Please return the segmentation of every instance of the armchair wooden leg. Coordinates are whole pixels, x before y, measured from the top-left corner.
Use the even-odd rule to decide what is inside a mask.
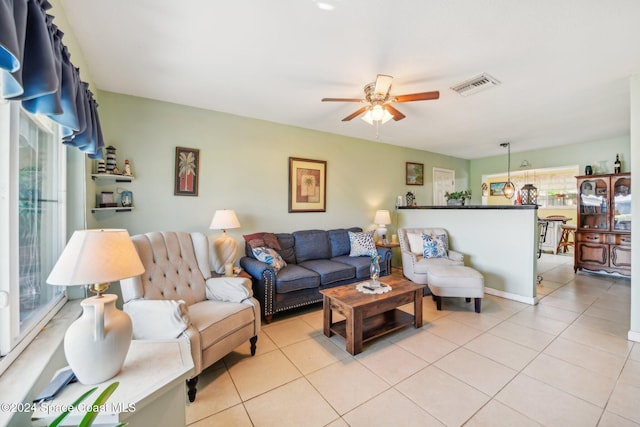
[[[188,395],[189,402],[194,402],[196,396],[197,390],[196,386],[198,381],[198,376],[194,377],[186,380],[186,382],[188,389],[187,393]]]
[[[481,311],[481,303],[482,299],[480,298],[475,298],[475,311],[476,313],[480,313]]]
[[[436,307],[438,311],[440,311],[442,307],[442,298],[439,296],[435,296]]]
[[[270,324],[272,321],[273,315],[266,315],[265,318],[265,322],[266,324]]]
[[[258,336],[253,336],[255,337],[250,338],[251,350],[251,356],[254,356],[256,352],[256,345],[258,338]]]

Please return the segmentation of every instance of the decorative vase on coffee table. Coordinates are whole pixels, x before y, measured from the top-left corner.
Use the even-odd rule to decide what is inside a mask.
[[[370,269],[371,287],[375,288],[380,286],[379,280],[380,273],[379,256],[373,256],[371,259]]]

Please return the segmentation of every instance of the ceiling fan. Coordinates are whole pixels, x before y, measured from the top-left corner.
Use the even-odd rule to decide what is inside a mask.
[[[368,84],[364,86],[365,99],[353,98],[323,98],[321,102],[359,102],[367,104],[348,116],[342,119],[342,121],[349,121],[358,116],[364,113],[363,119],[371,124],[376,123],[384,123],[392,118],[397,121],[407,117],[390,104],[395,103],[428,100],[434,100],[439,98],[439,91],[423,92],[411,94],[394,96],[389,93],[393,78],[392,76],[379,74],[374,82]]]

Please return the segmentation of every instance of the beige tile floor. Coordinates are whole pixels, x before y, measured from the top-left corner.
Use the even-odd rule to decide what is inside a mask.
[[[249,357],[249,345],[243,346],[201,374],[196,402],[187,405],[187,424],[192,427],[215,426],[532,426],[640,426],[640,344],[628,341],[630,284],[628,279],[573,272],[571,256],[542,255],[537,268],[545,279],[538,288],[539,304],[534,306],[486,295],[481,315],[474,313],[472,304],[453,298],[443,300],[443,310],[438,312],[429,297],[425,298],[424,311],[425,326],[418,330],[409,328],[366,344],[364,352],[354,357],[345,352],[343,338],[323,336],[321,308],[317,306],[288,316],[277,316],[272,324],[264,325],[259,337],[257,355]]]

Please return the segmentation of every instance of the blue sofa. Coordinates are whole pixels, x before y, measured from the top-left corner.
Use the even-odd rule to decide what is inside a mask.
[[[240,265],[252,278],[254,297],[259,300],[262,313],[267,324],[271,322],[272,316],[276,313],[322,301],[320,290],[369,279],[371,258],[367,256],[350,256],[351,246],[348,231],[362,232],[362,228],[354,227],[349,229],[319,230],[306,230],[289,233],[275,233],[280,247],[277,251],[288,265],[276,273],[270,265],[255,258],[251,246],[245,241],[245,256],[241,258]],[[384,248],[376,248],[381,258],[379,262],[382,276],[388,275],[391,270],[392,250]]]

